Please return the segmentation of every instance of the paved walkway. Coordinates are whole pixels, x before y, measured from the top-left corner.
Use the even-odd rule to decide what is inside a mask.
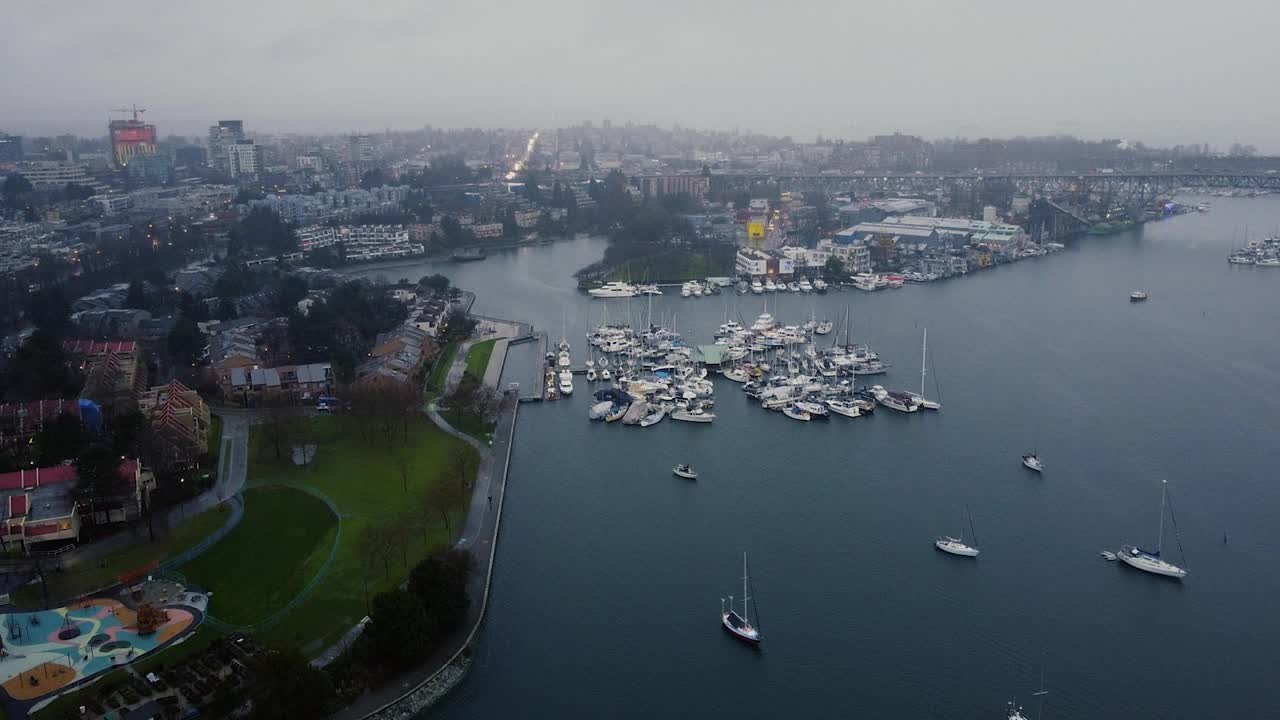
[[[446,432],[476,448],[481,457],[469,509],[455,546],[467,550],[475,565],[467,586],[470,603],[465,620],[460,629],[439,645],[419,666],[388,679],[380,689],[369,692],[334,716],[337,720],[359,720],[384,710],[415,689],[423,685],[446,667],[471,640],[482,619],[487,602],[502,504],[505,496],[506,480],[518,400],[514,393],[505,394],[494,432],[492,446],[487,446],[450,425],[430,407],[427,412],[433,423]],[[325,656],[335,653],[354,639],[349,632],[338,644],[326,651]],[[490,358],[489,370],[505,361],[495,352]],[[454,367],[466,365],[465,355],[460,351],[454,361]]]

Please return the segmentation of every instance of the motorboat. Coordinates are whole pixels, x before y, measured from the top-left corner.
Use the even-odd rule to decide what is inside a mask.
[[[652,426],[661,421],[667,414],[667,405],[659,405],[647,415],[639,422],[639,426],[643,428]]]
[[[698,478],[698,474],[689,464],[679,464],[673,467],[672,471],[675,476],[685,479],[691,480],[695,480]]]
[[[744,370],[740,368],[730,368],[722,371],[722,376],[729,380],[739,383],[746,383],[750,378],[749,374]]]
[[[701,423],[711,423],[715,418],[714,413],[707,412],[700,406],[695,406],[691,409],[682,408],[672,411],[669,415],[672,419],[686,422]]]
[[[749,576],[746,553],[744,553],[744,565],[742,605],[742,613],[740,614],[735,610],[733,596],[729,597],[728,609],[726,612],[723,597],[721,610],[722,626],[734,637],[751,645],[756,645],[761,642],[762,638],[759,628],[749,621],[749,603],[751,598],[748,592],[749,582]]]
[[[1260,257],[1253,263],[1259,267],[1280,267],[1280,259],[1274,256]]]
[[[825,403],[819,402],[800,401],[795,403],[796,407],[810,415],[812,419],[829,419],[829,413]]]
[[[799,283],[795,281],[786,284],[786,290],[793,293],[800,292],[801,288]]]
[[[765,286],[758,280],[754,280],[751,284],[750,289],[753,294],[762,294],[765,290]]]
[[[602,367],[600,371],[599,376],[600,380],[605,381],[611,381],[612,377],[610,370],[606,367]]]
[[[682,285],[680,292],[681,297],[687,298],[692,296],[692,287],[688,282]]]
[[[637,286],[637,293],[643,295],[662,295],[663,291],[655,284],[650,284],[646,285]]]
[[[613,401],[601,401],[592,405],[588,413],[589,420],[603,420],[613,406]]]
[[[878,285],[876,276],[868,273],[861,273],[853,276],[853,283],[855,288],[864,291],[873,291],[880,289]]]
[[[812,286],[814,291],[821,293],[828,291],[828,284],[824,279],[819,278],[814,280]]]
[[[1135,302],[1144,301],[1148,299],[1149,295],[1144,291],[1136,290],[1130,293],[1129,298],[1131,302]]]
[[[606,422],[614,422],[623,418],[630,406],[626,404],[620,404],[614,403],[604,417]]]
[[[764,284],[764,290],[768,292],[774,292],[778,291],[779,287],[772,279],[767,279]]]
[[[747,293],[750,289],[750,285],[745,281],[740,281],[736,287],[738,293],[743,294]]]
[[[783,414],[790,418],[801,421],[809,421],[813,418],[810,413],[802,409],[797,405],[793,403],[783,407]]]
[[[828,399],[825,402],[829,410],[837,414],[852,418],[856,418],[862,416],[862,411],[856,401],[839,399]]]
[[[1162,487],[1159,530],[1156,551],[1148,551],[1132,545],[1123,545],[1118,557],[1128,565],[1137,569],[1154,574],[1177,579],[1181,579],[1187,575],[1187,570],[1171,563],[1161,558],[1165,510],[1165,506],[1168,502],[1167,481],[1163,481]],[[1169,516],[1174,517],[1171,511]]]
[[[1240,254],[1233,254],[1228,257],[1228,262],[1232,264],[1251,265],[1255,264],[1255,260],[1252,256]]]
[[[833,329],[833,323],[827,319],[822,321],[818,322],[813,331],[817,335],[826,335],[831,333]]]
[[[806,278],[799,281],[798,286],[800,291],[808,293],[813,291],[813,286],[807,278]]]
[[[572,394],[574,390],[573,385],[573,379],[572,372],[568,369],[560,371],[558,378],[558,388],[560,393],[567,396]]]
[[[595,368],[591,367],[586,370],[586,380],[589,382],[595,382],[599,379]]]
[[[878,403],[888,408],[907,413],[916,412],[919,408],[915,398],[909,393],[888,390],[878,384],[871,387],[871,393]]]
[[[588,294],[594,298],[625,298],[637,296],[638,292],[636,287],[624,282],[615,281],[606,283],[599,287],[588,290]]]
[[[1035,452],[1022,455],[1022,465],[1038,473],[1043,471],[1044,467],[1043,463]]]

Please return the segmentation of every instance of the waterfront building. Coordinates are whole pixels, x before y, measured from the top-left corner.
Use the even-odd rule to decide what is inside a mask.
[[[502,237],[504,233],[504,227],[502,223],[485,223],[481,224],[473,224],[469,226],[472,233],[478,239],[493,239]]]
[[[853,274],[870,272],[872,268],[870,249],[864,244],[860,243],[846,242],[830,239],[824,239],[818,242],[818,250],[829,253],[829,257],[837,257],[844,265],[845,271],[849,274]]]
[[[766,251],[749,247],[745,247],[738,250],[735,260],[735,271],[738,276],[750,276],[754,278],[772,277],[770,278],[794,276],[796,266],[795,260],[780,251]]]

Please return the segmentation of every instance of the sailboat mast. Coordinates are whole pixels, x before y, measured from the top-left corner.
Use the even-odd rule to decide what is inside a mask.
[[[921,381],[921,386],[920,397],[924,398],[925,387],[926,365],[927,341],[927,327],[924,331],[922,343],[922,358]]]
[[[1167,480],[1162,480],[1162,494],[1160,508],[1160,514],[1158,539],[1156,555],[1159,556],[1162,550],[1163,532],[1163,523],[1167,493]]]
[[[743,620],[748,622],[748,613],[747,602],[749,598],[747,591],[747,580],[748,576],[747,567],[747,556],[744,551],[743,599]]]

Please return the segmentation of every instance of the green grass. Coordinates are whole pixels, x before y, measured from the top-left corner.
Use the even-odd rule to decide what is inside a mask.
[[[444,384],[459,347],[458,343],[450,343],[443,348],[428,378],[426,385],[426,391],[430,394],[438,394],[443,392]]]
[[[245,491],[245,515],[239,524],[223,539],[199,557],[178,569],[184,576],[211,592],[210,615],[233,625],[250,625],[283,608],[302,591],[327,558],[337,531],[337,519],[323,501],[297,489],[282,487],[259,487]]]
[[[490,434],[494,431],[496,423],[484,421],[473,414],[454,410],[441,410],[438,414],[456,429],[467,434],[483,443],[488,443]]]
[[[604,280],[609,281],[679,282],[689,280],[700,280],[708,277],[733,275],[733,256],[698,253],[686,250],[670,250],[626,261],[612,270]]]
[[[50,572],[46,574],[50,600],[56,602],[73,598],[87,592],[113,584],[119,575],[179,554],[198,543],[225,523],[228,511],[221,505],[201,513],[168,535],[158,538],[155,543],[147,542],[110,555],[100,561],[90,561],[62,573]],[[43,597],[39,582],[21,587],[15,594],[14,601],[19,607],[30,608],[43,606]]]
[[[475,344],[470,349],[467,356],[465,372],[483,381],[496,340],[490,340]]]
[[[407,566],[398,551],[391,562],[389,576],[360,550],[360,537],[367,526],[392,524],[415,506],[415,499],[434,483],[446,481],[445,470],[452,453],[460,447],[472,452],[465,444],[434,427],[425,417],[412,420],[406,447],[411,468],[407,491],[392,451],[380,440],[371,443],[357,428],[345,425],[343,415],[313,418],[312,436],[318,447],[317,458],[308,468],[274,460],[270,452],[254,452],[254,447],[267,450],[258,439],[258,427],[252,433],[249,475],[251,486],[287,481],[312,487],[336,503],[344,520],[335,560],[312,595],[274,627],[260,634],[259,640],[268,644],[296,648],[310,656],[319,654],[367,614],[365,580],[367,575],[369,596],[397,585],[407,577],[408,568],[449,540],[443,524],[434,520],[424,530],[417,516],[407,518],[413,526],[406,539]],[[452,527],[455,532],[465,514],[465,503],[450,511]],[[210,610],[220,618],[220,597],[216,592]],[[281,523],[291,522],[292,512],[282,507]]]

